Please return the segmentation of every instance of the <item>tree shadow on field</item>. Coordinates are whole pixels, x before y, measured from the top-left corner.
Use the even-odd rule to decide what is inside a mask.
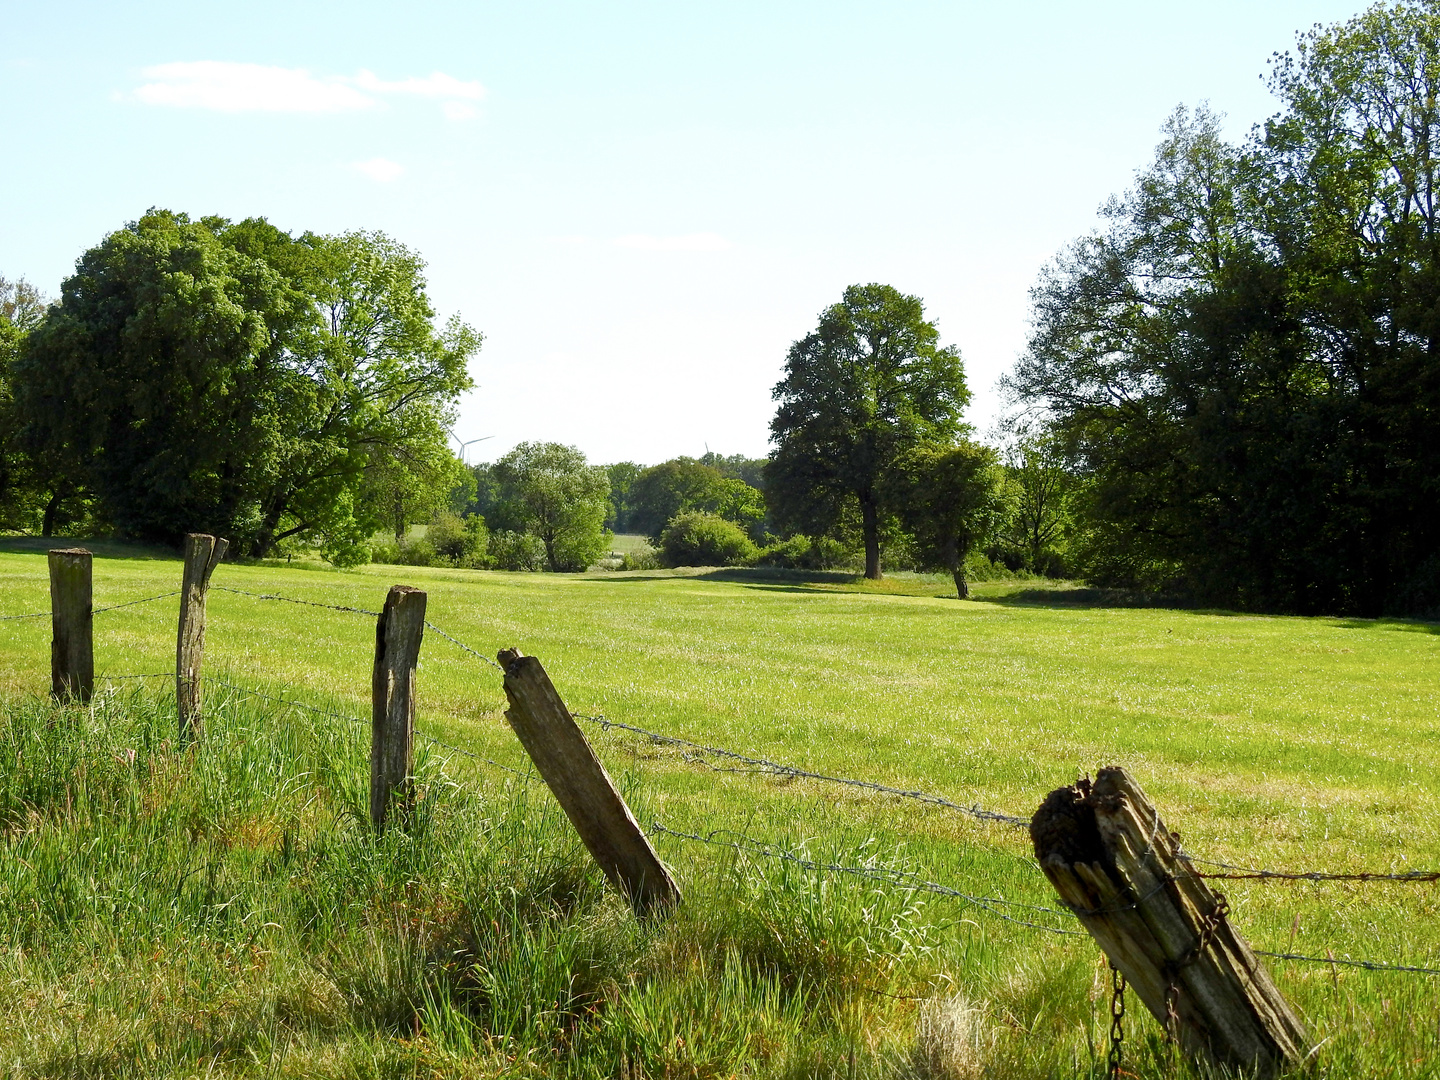
[[[80,537],[11,536],[0,536],[0,554],[34,554],[43,555],[52,549],[83,548],[90,551],[98,558],[159,561],[180,559],[179,551],[160,545],[151,545],[107,539]]]
[[[1017,588],[1009,592],[998,592],[988,595],[975,595],[975,599],[1007,606],[1069,609],[1142,608],[1182,610],[1220,615],[1240,614],[1221,609],[1202,609],[1200,605],[1179,595],[1146,593],[1138,590],[1076,586],[1077,587]]]
[[[1350,618],[1336,621],[1335,626],[1339,629],[1354,630],[1385,631],[1440,635],[1440,622],[1417,619],[1390,617],[1371,619]]]

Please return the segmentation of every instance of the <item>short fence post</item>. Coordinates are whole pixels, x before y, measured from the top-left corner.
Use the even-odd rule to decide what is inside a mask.
[[[681,902],[680,890],[660,860],[550,680],[539,660],[512,649],[498,653],[510,707],[505,716],[592,856],[613,885],[622,892],[638,914],[663,913]]]
[[[396,585],[391,588],[377,623],[372,687],[372,729],[370,815],[377,832],[383,830],[393,807],[405,810],[411,794],[416,668],[424,629],[427,593],[413,587]]]
[[[1169,832],[1140,786],[1121,768],[1101,768],[1093,784],[1087,780],[1051,793],[1032,819],[1030,830],[1036,856],[1044,873],[1151,1013],[1191,1056],[1226,1070],[1252,1071],[1268,1078],[1304,1057],[1307,1033],[1247,943],[1227,921],[1225,899],[1212,891],[1182,856],[1178,836]]]
[[[88,701],[93,692],[94,676],[93,651],[93,629],[92,552],[81,548],[49,550],[48,556],[52,613],[52,695],[58,699]]]
[[[203,720],[201,714],[202,693],[200,675],[203,658],[208,584],[215,565],[224,557],[229,541],[206,534],[187,534],[185,541],[183,578],[177,639],[176,686],[179,739],[182,744],[203,734]]]

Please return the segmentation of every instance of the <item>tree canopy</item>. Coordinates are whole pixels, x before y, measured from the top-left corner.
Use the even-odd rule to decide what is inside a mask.
[[[466,362],[479,348],[480,336],[456,318],[437,330],[418,255],[380,233],[292,237],[259,218],[236,223],[157,210],[107,237],[84,255],[13,367],[15,392],[28,443],[60,463],[72,483],[86,487],[123,534],[170,542],[186,531],[205,530],[228,536],[245,552],[261,556],[289,535],[315,537],[336,562],[356,561],[367,537],[387,520],[386,508],[363,497],[366,472],[398,457],[432,458],[457,395],[471,385]]]
[[[920,444],[902,452],[884,478],[885,500],[897,508],[902,523],[911,532],[922,567],[944,570],[952,575],[960,600],[969,596],[964,566],[968,555],[1003,526],[1011,510],[1006,497],[1006,481],[995,450],[966,439],[952,445]]]
[[[779,525],[814,536],[831,532],[851,509],[858,512],[865,551],[865,576],[880,577],[880,543],[883,520],[882,480],[901,454],[923,443],[947,443],[961,431],[960,413],[970,398],[957,348],[940,346],[936,324],[925,319],[922,301],[883,284],[847,287],[840,302],[822,312],[817,329],[790,347],[784,376],[772,393],[779,406],[770,426],[776,451],[765,471],[765,494],[770,511]]]
[[[508,516],[522,525],[520,530],[537,538],[543,544],[550,571],[584,571],[602,555],[610,539],[603,526],[609,509],[610,482],[604,467],[588,465],[584,454],[576,448],[556,443],[524,442],[494,463],[493,472],[499,484],[499,501],[505,506]]]

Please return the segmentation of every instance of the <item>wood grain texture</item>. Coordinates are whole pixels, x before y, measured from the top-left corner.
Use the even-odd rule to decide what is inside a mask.
[[[1215,1066],[1270,1077],[1304,1057],[1308,1043],[1307,1033],[1253,952],[1227,919],[1223,902],[1180,856],[1179,838],[1169,832],[1145,793],[1124,769],[1102,768],[1092,786],[1088,781],[1052,792],[1031,821],[1031,836],[1042,870],[1148,1009],[1191,1056]]]
[[[94,677],[93,648],[93,629],[92,552],[82,548],[49,550],[48,556],[52,613],[52,694],[59,700],[88,701],[93,693]]]
[[[177,640],[176,669],[176,687],[179,739],[182,744],[203,734],[201,671],[203,660],[208,585],[214,569],[228,548],[228,541],[206,534],[187,534],[185,541],[183,574]]]
[[[375,655],[372,679],[372,732],[370,809],[372,823],[379,832],[398,811],[402,816],[408,807],[412,793],[413,740],[416,697],[416,669],[424,631],[427,593],[409,586],[392,586],[377,622]]]
[[[610,882],[625,896],[639,915],[661,914],[674,908],[681,900],[681,891],[661,861],[565,705],[538,659],[505,649],[497,657],[505,671],[504,685],[510,705],[505,717],[586,846]]]

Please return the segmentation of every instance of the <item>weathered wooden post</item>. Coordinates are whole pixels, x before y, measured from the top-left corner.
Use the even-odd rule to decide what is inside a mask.
[[[497,654],[504,673],[504,686],[510,705],[506,718],[597,864],[638,914],[662,914],[681,902],[680,890],[654,850],[550,680],[539,660],[512,649]]]
[[[81,548],[49,550],[48,557],[52,613],[52,694],[58,699],[88,701],[93,692],[94,676],[93,651],[93,629],[92,552]]]
[[[1101,768],[1093,785],[1087,780],[1051,793],[1031,820],[1030,833],[1043,872],[1151,1013],[1188,1054],[1223,1069],[1251,1071],[1267,1078],[1305,1057],[1308,1035],[1252,950],[1229,923],[1224,899],[1212,891],[1180,854],[1179,838],[1167,830],[1153,805],[1125,769]]]
[[[182,744],[203,734],[203,719],[201,715],[202,692],[200,678],[204,647],[207,591],[212,572],[227,550],[229,541],[206,534],[186,534],[183,577],[177,638],[176,687],[179,739]]]
[[[372,737],[370,803],[371,820],[377,831],[383,830],[392,809],[406,810],[410,800],[417,662],[424,630],[427,593],[411,586],[392,586],[377,622],[372,688]]]

